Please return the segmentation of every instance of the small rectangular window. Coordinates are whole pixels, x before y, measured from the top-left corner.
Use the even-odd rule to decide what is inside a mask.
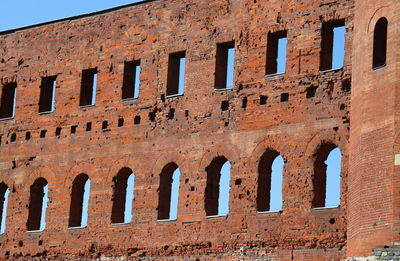
[[[217,44],[216,60],[215,77],[215,89],[233,89],[234,62],[234,56],[235,52],[234,45],[234,41],[229,42]]]
[[[321,52],[320,57],[320,71],[335,69],[343,68],[344,53],[345,47],[345,31],[344,20],[333,20],[335,21],[324,22],[322,26]]]
[[[183,51],[184,52],[171,53],[169,56],[168,72],[167,81],[167,91],[166,95],[169,96],[178,95],[182,95],[184,92],[184,88],[185,66],[185,52]]]
[[[13,118],[15,113],[16,88],[17,86],[16,82],[10,82],[12,83],[7,83],[3,85],[2,92],[0,110],[0,119],[2,119]]]
[[[49,77],[44,77],[42,78],[42,82],[40,88],[39,109],[39,113],[43,113],[50,112],[54,111],[54,102],[56,83],[56,76],[51,76]]]
[[[140,77],[140,73],[141,69],[140,64],[140,60],[133,60],[135,61],[125,62],[124,67],[123,85],[122,90],[122,98],[123,100],[128,99],[137,99],[139,95]]]
[[[81,91],[80,94],[80,106],[88,106],[95,105],[96,92],[97,80],[97,68],[93,68],[91,69],[87,69],[82,71]]]
[[[285,73],[286,69],[286,61],[287,39],[287,31],[278,31],[280,32],[268,33],[267,53],[266,70],[266,74],[268,75]]]

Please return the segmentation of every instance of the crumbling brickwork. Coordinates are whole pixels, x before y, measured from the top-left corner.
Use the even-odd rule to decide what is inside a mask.
[[[155,0],[134,4],[121,8],[2,33],[0,37],[0,76],[2,85],[16,84],[15,116],[0,122],[0,177],[10,190],[5,233],[0,237],[1,257],[24,260],[32,258],[67,259],[121,256],[134,259],[191,259],[202,260],[217,258],[231,260],[339,260],[347,257],[349,208],[348,201],[350,156],[350,109],[352,94],[353,41],[355,0],[278,0]],[[316,161],[325,148],[339,147],[342,154],[340,208],[314,208],[316,188]],[[274,213],[257,212],[258,165],[265,151],[277,152],[284,160],[282,199],[282,211]],[[208,166],[217,158],[224,158],[231,163],[229,215],[206,217],[205,202]],[[158,215],[161,173],[166,166],[178,166],[181,172],[177,220],[159,222]],[[346,27],[344,68],[325,71],[326,63],[321,67],[323,24],[339,23]],[[128,167],[135,175],[132,221],[124,225],[111,220],[122,220],[120,216],[113,217],[113,191],[117,174]],[[86,174],[91,183],[87,227],[68,229],[73,181],[81,174]],[[27,232],[31,187],[40,177],[47,181],[49,202],[46,214],[46,228],[42,231]],[[215,85],[217,45],[232,42],[235,49],[233,89],[223,89]],[[288,39],[286,70],[284,74],[266,75],[268,35],[277,32]],[[167,85],[170,54],[183,54],[186,60],[184,94],[167,96]],[[136,64],[141,66],[139,95],[137,99],[124,99],[134,93],[123,94],[124,68],[127,63]],[[42,77],[56,80],[54,111],[48,103],[46,113],[38,113]],[[95,74],[98,78],[94,106],[90,106],[93,97],[82,95],[80,86],[90,86]],[[361,200],[355,196],[352,203]]]

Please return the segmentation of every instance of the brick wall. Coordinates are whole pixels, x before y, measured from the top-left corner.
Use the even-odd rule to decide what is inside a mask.
[[[0,177],[11,190],[7,214],[6,232],[0,238],[2,256],[25,259],[34,256],[40,258],[126,256],[158,259],[163,256],[179,259],[187,257],[238,259],[247,253],[248,259],[273,258],[280,260],[338,260],[346,255],[347,229],[350,108],[350,94],[354,1],[344,0],[292,1],[240,0],[228,1],[162,0],[146,2],[110,12],[57,22],[5,33],[0,37],[0,75],[2,83],[17,82],[15,118],[1,122]],[[318,147],[327,141],[336,144],[342,152],[341,207],[332,209],[312,209],[313,189],[313,167]],[[281,213],[259,214],[256,210],[258,160],[268,148],[276,150],[285,160],[283,175],[283,209]],[[204,195],[207,175],[205,169],[216,156],[225,156],[231,163],[230,211],[226,217],[205,218]],[[343,70],[319,72],[322,22],[344,18],[346,29],[346,50]],[[157,222],[158,191],[161,169],[170,162],[175,162],[181,170],[178,216],[177,221]],[[132,208],[133,218],[131,223],[117,226],[111,224],[113,178],[123,166],[131,168],[135,175],[135,197]],[[91,181],[87,228],[68,230],[68,220],[72,182],[79,173],[86,173]],[[30,233],[26,232],[30,187],[38,177],[46,178],[49,189],[49,201],[46,216],[46,229],[42,232]],[[214,91],[215,54],[217,43],[235,41],[234,86],[232,90]],[[286,74],[265,77],[268,32],[287,30],[288,44]],[[186,71],[184,96],[165,97],[169,53],[186,51]],[[124,61],[140,59],[142,71],[139,99],[121,102]],[[98,77],[95,107],[78,107],[82,70],[97,67]],[[54,113],[37,114],[41,77],[57,75]],[[315,97],[307,98],[306,87],[317,87]],[[101,128],[103,120],[108,120],[108,131],[104,132]],[[260,105],[260,96],[268,96],[267,105]],[[288,102],[281,102],[281,93],[288,93]],[[221,111],[222,101],[230,103],[227,110]],[[168,119],[170,108],[175,109],[174,119]],[[92,131],[85,132],[87,122],[92,122]],[[41,130],[48,130],[45,138],[39,138]],[[119,118],[124,118],[124,127],[117,126]],[[140,116],[140,124],[134,124],[134,116]],[[31,132],[31,140],[25,140],[26,132]],[[61,127],[61,134],[58,138],[54,132]],[[16,133],[16,142],[11,142],[12,133]],[[71,126],[76,126],[76,134],[71,134]],[[149,117],[150,113],[156,114],[153,122]],[[243,107],[243,98],[247,98],[247,106]]]

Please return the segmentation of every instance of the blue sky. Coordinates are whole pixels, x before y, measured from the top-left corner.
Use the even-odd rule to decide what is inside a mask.
[[[140,0],[115,0],[111,1],[99,0],[86,0],[82,1],[72,0],[67,1],[41,0],[21,0],[17,1],[0,1],[0,9],[3,10],[0,20],[0,31],[4,31],[26,26],[78,15],[102,10],[139,1]],[[340,189],[340,181],[331,173],[340,173],[340,165],[341,155],[339,149],[333,151],[326,161],[328,168],[328,182],[326,204],[328,206],[337,206],[340,202],[338,201]],[[278,158],[274,163],[272,170],[272,181],[271,198],[275,200],[271,205],[271,210],[280,210],[282,206],[281,190],[283,161],[282,158]],[[223,166],[221,180],[226,185],[221,185],[220,206],[219,214],[222,215],[229,213],[229,197],[230,165],[229,162]],[[340,68],[343,66],[344,46],[344,37],[345,29],[342,27],[334,30],[335,39],[334,48],[334,55],[332,63],[332,68]],[[280,41],[279,55],[278,68],[278,72],[284,72],[286,65],[286,57],[285,59],[287,40]],[[171,211],[171,219],[176,218],[177,214],[178,195],[172,196]],[[174,176],[173,193],[177,193],[179,189],[179,181],[180,173],[178,169]],[[227,86],[229,89],[234,80],[234,73],[229,65],[227,76]],[[128,210],[132,205],[133,194],[130,194],[126,206]],[[127,210],[125,221],[130,221],[133,214]],[[133,191],[134,175],[129,182],[129,190]],[[181,80],[180,92],[183,92],[183,85],[184,79]],[[85,224],[87,219],[86,213],[81,223]],[[87,209],[87,203],[90,199],[86,198],[84,209]],[[230,59],[227,64],[233,65],[234,61]],[[231,50],[230,57],[234,57],[234,50]],[[90,181],[85,189],[90,190]],[[43,208],[45,211],[47,204],[47,198]],[[185,65],[181,69],[184,74]]]

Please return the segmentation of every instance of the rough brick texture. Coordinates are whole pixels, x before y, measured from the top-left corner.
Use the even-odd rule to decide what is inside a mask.
[[[369,55],[361,49],[370,49],[371,32],[364,38],[369,19],[382,4],[394,23],[399,21],[400,4],[394,0],[365,0],[356,4],[353,0],[167,0],[155,0],[133,5],[111,11],[3,33],[0,37],[0,74],[2,85],[17,82],[15,118],[1,122],[0,177],[10,189],[5,235],[0,236],[1,256],[17,259],[69,259],[119,256],[154,260],[191,258],[201,260],[216,258],[231,260],[339,260],[348,256],[371,255],[374,244],[392,244],[399,236],[399,209],[391,207],[399,202],[400,176],[394,176],[393,162],[393,144],[398,124],[395,113],[397,97],[395,91],[397,55],[390,56],[390,66],[370,78],[364,76],[369,68],[357,67],[352,78],[352,64],[369,64]],[[325,144],[333,144],[339,147],[343,156],[341,178],[341,205],[337,208],[314,209],[314,165],[320,147]],[[276,151],[284,158],[283,185],[283,211],[278,213],[257,213],[257,185],[259,161],[266,150]],[[207,180],[207,167],[216,157],[224,157],[232,164],[228,216],[207,218],[204,206]],[[344,65],[340,70],[320,71],[322,23],[343,20],[346,28],[346,41]],[[133,218],[130,224],[111,224],[114,178],[122,168],[130,168],[135,174],[135,197],[132,208]],[[161,170],[172,161],[181,171],[177,221],[157,222]],[[75,177],[85,172],[91,181],[87,228],[68,230],[72,185]],[[27,232],[27,225],[30,187],[39,176],[47,180],[49,200],[46,216],[46,229],[42,232]],[[232,42],[236,48],[233,90],[214,90],[216,44]],[[286,31],[288,41],[286,74],[265,76],[268,32]],[[186,51],[185,91],[183,96],[167,97],[166,92],[169,54]],[[139,98],[122,101],[124,61],[140,60],[142,70]],[[55,112],[38,115],[41,77],[56,75]],[[82,70],[96,69],[98,74],[95,106],[79,107]],[[396,53],[395,26],[390,29],[388,53]],[[356,11],[360,28],[354,31],[354,15]],[[356,32],[357,47],[353,49],[353,32]],[[375,230],[381,241],[373,243]],[[352,129],[350,129],[350,103],[352,108]],[[386,96],[378,105],[376,98]],[[362,238],[369,242],[364,248]],[[306,91],[311,87],[315,95]]]

